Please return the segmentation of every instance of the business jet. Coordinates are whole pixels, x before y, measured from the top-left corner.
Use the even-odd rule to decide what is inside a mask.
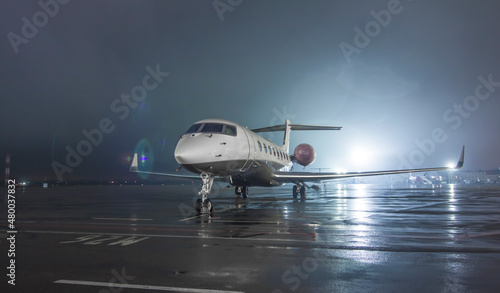
[[[317,130],[340,130],[342,127],[293,124],[287,118],[284,124],[250,130],[230,121],[219,119],[206,119],[194,123],[181,137],[176,147],[174,154],[175,159],[181,167],[199,176],[139,171],[139,154],[135,153],[129,171],[147,174],[161,175],[180,178],[202,179],[202,187],[199,193],[201,198],[197,200],[195,207],[197,214],[212,214],[214,210],[212,203],[208,197],[215,179],[229,182],[235,189],[235,193],[237,197],[247,198],[249,186],[262,186],[267,187],[278,186],[288,183],[294,184],[292,192],[294,199],[299,195],[304,199],[306,194],[305,190],[306,182],[313,182],[354,177],[443,170],[462,168],[464,160],[464,146],[459,161],[455,167],[445,167],[380,171],[339,173],[315,172],[299,172],[291,171],[294,163],[305,167],[313,163],[316,157],[316,152],[312,146],[304,143],[297,146],[294,150],[293,154],[289,154],[290,134],[292,130],[302,130],[306,131]],[[256,133],[284,131],[283,145],[277,145]]]

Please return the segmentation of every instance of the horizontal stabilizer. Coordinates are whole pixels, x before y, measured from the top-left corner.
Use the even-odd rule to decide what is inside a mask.
[[[294,124],[290,124],[291,130],[341,130],[342,127],[332,126],[328,126],[308,125]],[[253,132],[267,132],[284,131],[286,130],[286,126],[287,125],[283,124],[282,125],[278,125],[267,127],[262,128],[252,129]]]

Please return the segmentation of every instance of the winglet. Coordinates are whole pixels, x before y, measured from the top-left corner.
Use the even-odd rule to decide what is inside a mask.
[[[130,172],[137,172],[138,170],[138,158],[137,153],[135,153],[133,158],[132,163],[129,169]]]
[[[464,158],[465,144],[462,149],[461,155],[459,160],[456,166],[456,167],[453,168],[455,169],[459,169],[463,167],[464,162]]]

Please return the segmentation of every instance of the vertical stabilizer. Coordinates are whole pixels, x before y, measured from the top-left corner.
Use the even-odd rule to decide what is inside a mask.
[[[284,151],[288,154],[289,152],[290,133],[291,131],[291,124],[289,119],[286,119],[285,122],[285,129],[283,143],[283,147]]]

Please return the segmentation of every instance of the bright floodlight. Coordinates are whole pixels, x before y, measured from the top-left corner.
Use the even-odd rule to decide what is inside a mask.
[[[371,150],[365,147],[357,147],[353,149],[351,153],[351,161],[358,165],[363,164],[370,160],[372,158],[372,154]]]

